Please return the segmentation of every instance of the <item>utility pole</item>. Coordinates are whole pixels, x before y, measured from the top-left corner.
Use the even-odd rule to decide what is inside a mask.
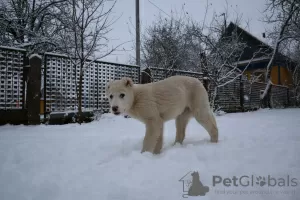
[[[140,67],[140,21],[139,6],[140,8],[139,4],[139,0],[136,0],[136,65]]]
[[[224,27],[223,34],[226,34],[227,24],[226,19],[226,15],[227,14],[223,13],[219,16],[223,16],[224,18]]]

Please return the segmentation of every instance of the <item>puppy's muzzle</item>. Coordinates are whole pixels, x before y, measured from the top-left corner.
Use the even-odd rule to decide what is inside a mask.
[[[112,110],[115,115],[119,115],[120,114],[118,106],[112,106]]]

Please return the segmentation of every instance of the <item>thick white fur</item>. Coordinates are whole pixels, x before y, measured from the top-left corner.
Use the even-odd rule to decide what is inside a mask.
[[[123,78],[120,80],[111,81],[106,88],[106,92],[111,108],[115,106],[119,107],[117,111],[112,113],[119,114],[124,113],[144,123],[146,127],[146,131],[143,143],[142,152],[148,151],[156,154],[161,152],[163,141],[163,126],[165,121],[176,119],[176,137],[175,142],[182,144],[185,137],[185,133],[186,127],[192,116],[206,129],[210,136],[212,142],[218,142],[218,130],[215,118],[210,109],[208,95],[202,83],[196,78],[184,76],[173,76],[157,82],[145,84],[134,84],[130,78]]]

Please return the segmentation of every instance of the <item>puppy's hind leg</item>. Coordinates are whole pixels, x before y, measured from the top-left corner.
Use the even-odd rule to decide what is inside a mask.
[[[194,111],[194,116],[199,124],[201,124],[206,130],[209,134],[211,139],[211,142],[215,143],[218,142],[218,130],[215,118],[213,114],[210,110],[197,110],[199,111]]]
[[[179,115],[176,119],[176,136],[174,144],[178,143],[182,144],[185,137],[185,134],[186,128],[190,118],[192,117],[192,115],[191,111],[187,108],[186,108],[183,113]]]

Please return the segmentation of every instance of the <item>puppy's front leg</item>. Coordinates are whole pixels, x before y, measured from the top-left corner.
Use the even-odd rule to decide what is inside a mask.
[[[145,152],[146,151],[153,153],[159,153],[162,146],[163,130],[163,124],[162,120],[148,120],[146,123],[146,132],[143,143],[143,147],[141,153]]]

